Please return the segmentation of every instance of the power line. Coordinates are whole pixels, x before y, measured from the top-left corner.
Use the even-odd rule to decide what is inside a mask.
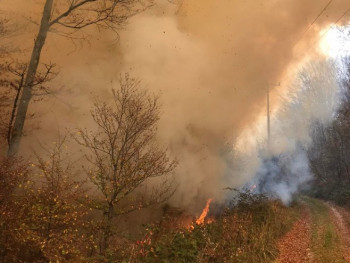
[[[267,124],[268,144],[269,146],[267,147],[270,147],[270,139],[271,141],[270,134],[270,101],[269,90],[267,90]],[[303,34],[304,35],[317,20],[328,7],[333,1],[334,0],[332,0],[328,2],[328,3],[318,16],[316,18],[306,30]],[[308,50],[321,40],[321,39],[332,29],[330,28],[326,31],[317,39],[309,46]],[[335,21],[335,25],[336,24],[344,18],[350,11],[350,7]],[[298,42],[299,42],[301,38],[296,42],[295,46]],[[279,82],[278,87],[280,84]]]
[[[318,38],[309,46],[308,50],[321,40],[331,29],[330,27],[328,30],[327,30]],[[344,18],[347,14],[348,13],[350,12],[350,6],[336,21],[334,24],[336,24]]]
[[[303,37],[316,22],[323,14],[331,4],[334,0],[330,0],[326,5],[316,17],[313,21],[301,35],[298,39],[294,45],[295,47]]]
[[[306,31],[310,29],[309,28],[313,27],[312,26],[318,19],[326,10],[333,1],[334,0],[330,0],[327,4],[323,9],[314,20],[309,26]]]
[[[335,23],[336,24],[345,17],[345,16],[350,10],[350,6],[346,11]]]

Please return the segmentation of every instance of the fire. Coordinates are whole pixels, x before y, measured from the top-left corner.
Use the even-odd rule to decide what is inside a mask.
[[[250,188],[250,192],[253,192],[256,188],[257,187],[256,184],[252,185]]]
[[[209,211],[209,209],[210,205],[213,200],[211,197],[209,200],[208,198],[206,205],[198,219],[196,220],[196,224],[199,225],[203,224],[205,219],[206,218]]]

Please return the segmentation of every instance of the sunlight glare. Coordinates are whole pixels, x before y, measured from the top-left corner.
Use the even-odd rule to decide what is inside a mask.
[[[343,26],[331,25],[330,27],[321,32],[322,39],[320,41],[319,48],[322,53],[327,56],[331,58],[339,58],[347,56],[350,54],[350,26]]]

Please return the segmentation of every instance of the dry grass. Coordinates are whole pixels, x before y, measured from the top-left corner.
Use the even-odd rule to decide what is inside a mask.
[[[297,217],[299,208],[297,206],[287,207],[276,201],[269,200],[263,196],[254,196],[247,194],[241,194],[237,203],[229,208],[213,223],[199,226],[195,226],[193,230],[183,229],[176,229],[168,230],[155,225],[150,231],[153,235],[136,250],[142,252],[133,256],[131,261],[136,262],[250,262],[271,262],[278,257],[278,251],[277,242],[291,227]]]
[[[328,207],[327,208],[326,204],[319,200],[311,198],[304,198],[305,202],[307,203],[310,208],[312,220],[311,241],[311,245],[313,257],[313,262],[325,263],[334,262],[334,263],[341,262],[345,262],[342,256],[342,247],[341,240],[337,233],[336,228],[331,219]]]

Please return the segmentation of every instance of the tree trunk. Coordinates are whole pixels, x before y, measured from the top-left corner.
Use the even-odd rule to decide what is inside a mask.
[[[45,42],[50,25],[50,20],[52,11],[53,1],[55,0],[46,0],[43,13],[39,31],[35,42],[30,61],[25,80],[23,88],[21,97],[19,102],[15,120],[11,136],[11,139],[9,143],[8,156],[12,156],[17,154],[19,147],[20,141],[22,137],[23,133],[23,129],[30,101],[32,98],[32,90],[40,59],[41,52]]]
[[[110,202],[109,205],[107,212],[106,210],[105,219],[105,223],[103,232],[102,241],[100,247],[100,254],[103,255],[104,255],[109,246],[109,240],[111,236],[112,232],[111,228],[112,222],[114,215],[114,207],[112,202]]]

